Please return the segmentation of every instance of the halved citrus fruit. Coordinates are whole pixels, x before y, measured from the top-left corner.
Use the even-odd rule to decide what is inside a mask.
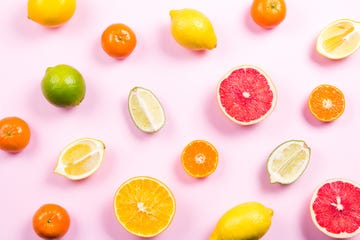
[[[354,237],[360,233],[360,185],[348,179],[330,179],[318,186],[313,195],[310,204],[311,218],[317,228],[326,235],[333,238],[340,238],[342,239]]]
[[[165,115],[164,111],[160,102],[156,97],[150,90],[140,87],[135,87],[129,92],[128,102],[128,106],[131,117],[137,127],[142,131],[149,133],[157,132],[159,130],[164,126],[165,122]]]
[[[58,158],[58,161],[56,166],[54,172],[58,174],[66,177],[72,180],[79,180],[88,177],[97,171],[101,164],[104,156],[105,146],[103,142],[97,139],[89,138],[82,138],[74,141],[67,145],[61,152]]]
[[[220,81],[217,88],[217,97],[220,108],[229,119],[238,124],[243,125],[249,125],[257,123],[269,116],[275,107],[277,99],[276,89],[269,76],[262,70],[256,66],[248,65],[243,65],[234,68],[227,73]]]
[[[203,140],[194,140],[187,145],[183,150],[181,156],[181,161],[184,169],[189,175],[193,177],[200,178],[206,177],[213,173],[216,169],[218,164],[218,153],[216,149],[212,144],[207,141]]]
[[[303,140],[289,140],[279,145],[275,149],[270,155],[267,161],[267,170],[269,174],[271,183],[289,184],[295,181],[300,177],[307,167],[310,160],[310,154],[311,150]]]
[[[169,188],[163,183],[157,179],[145,176],[138,176],[129,179],[122,184],[117,190],[114,199],[114,210],[118,221],[128,232],[141,237],[153,237],[164,231],[171,223],[175,213],[175,199]]]
[[[311,91],[308,101],[308,106],[310,111],[315,118],[321,121],[325,122],[329,122],[337,119],[343,114],[345,107],[345,99],[344,95],[342,91],[336,87],[328,84],[321,84]]]
[[[318,53],[330,59],[334,59],[335,60],[344,58],[354,53],[360,46],[360,22],[357,22],[350,19],[340,19],[331,23],[324,28],[319,34],[317,38],[316,45],[316,49]]]

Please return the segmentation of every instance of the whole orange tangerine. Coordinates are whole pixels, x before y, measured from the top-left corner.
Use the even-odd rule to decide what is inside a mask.
[[[0,121],[0,149],[9,152],[19,152],[23,150],[29,143],[31,134],[30,129],[27,123],[22,119],[18,117],[6,117]]]

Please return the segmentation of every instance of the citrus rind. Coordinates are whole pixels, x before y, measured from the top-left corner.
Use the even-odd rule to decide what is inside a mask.
[[[70,143],[62,149],[58,157],[57,165],[54,170],[54,173],[58,174],[67,178],[71,180],[79,180],[84,179],[94,174],[99,168],[102,163],[104,156],[105,148],[105,144],[100,140],[92,138],[80,138]],[[66,170],[70,168],[67,163],[64,163],[64,156],[68,151],[70,149],[79,144],[86,144],[91,146],[92,151],[76,161],[75,163],[78,163],[87,158],[87,157],[91,157],[94,164],[91,167],[91,168],[81,174],[73,174]]]
[[[306,143],[302,140],[290,140],[280,144],[272,151],[267,160],[267,171],[269,175],[270,179],[270,183],[290,184],[294,182],[303,174],[307,167],[310,161],[311,150]],[[286,156],[285,155],[284,151],[291,152],[289,151],[293,150],[290,155]],[[283,158],[286,157],[286,159]]]
[[[260,68],[254,65],[241,65],[234,67],[224,75],[218,83],[217,88],[217,98],[218,106],[219,104],[221,110],[228,119],[237,124],[245,126],[252,125],[260,122],[267,118],[274,110],[277,103],[277,92],[275,86],[272,81],[269,75],[264,71]],[[223,105],[221,100],[220,91],[221,83],[231,75],[235,70],[241,69],[243,68],[244,69],[251,68],[256,70],[266,78],[268,85],[270,89],[273,94],[273,98],[272,100],[271,107],[265,114],[258,118],[250,121],[240,121],[235,118],[228,113]]]

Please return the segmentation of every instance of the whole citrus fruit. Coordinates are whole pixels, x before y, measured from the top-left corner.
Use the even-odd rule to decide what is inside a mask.
[[[110,56],[119,59],[123,59],[127,57],[132,53],[135,48],[136,44],[136,36],[132,29],[126,25],[121,23],[116,23],[108,26],[103,32],[101,38],[101,42],[103,50]]]
[[[62,64],[47,68],[46,72],[42,80],[41,85],[42,90],[43,94],[48,101],[54,105],[61,107],[71,107],[79,105],[85,96],[86,88],[85,82],[80,72],[71,66]]]
[[[28,0],[28,18],[44,26],[49,27],[57,27],[62,25],[71,19],[76,9],[76,0]]]
[[[9,152],[18,152],[24,149],[29,143],[31,134],[30,129],[27,123],[22,119],[18,117],[7,117],[0,120],[0,149]]]
[[[286,5],[284,0],[254,0],[251,7],[251,15],[255,23],[264,28],[272,28],[277,26],[278,25],[285,19],[286,15]]]
[[[176,42],[188,49],[193,50],[210,50],[216,47],[217,43],[217,38],[212,24],[208,17],[198,10],[186,8],[185,9],[175,10],[170,10],[171,24],[171,33]]]
[[[214,230],[209,239],[210,240],[250,240],[255,240],[259,239],[264,236],[270,227],[273,214],[273,210],[267,207],[260,203],[256,202],[247,202],[238,205],[227,211],[219,220]]]
[[[46,239],[53,239],[62,237],[66,234],[70,226],[70,217],[67,211],[61,206],[57,204],[52,204],[48,203],[50,204],[45,204],[40,207],[35,213],[32,220],[34,230],[39,237]]]

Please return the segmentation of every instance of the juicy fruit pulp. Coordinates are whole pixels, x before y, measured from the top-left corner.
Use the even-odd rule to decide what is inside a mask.
[[[360,46],[360,22],[356,22],[352,20],[348,19],[341,19],[335,21],[331,23],[322,30],[319,34],[317,38],[316,45],[316,49],[318,53],[330,59],[336,60],[345,58],[354,53]]]
[[[350,180],[344,179],[330,179],[322,184],[315,190],[310,203],[310,210],[312,219],[316,227],[325,234],[333,238],[350,238],[360,234],[360,186],[356,183]]]
[[[138,128],[142,131],[147,133],[151,133],[159,131],[165,124],[166,120],[164,111],[161,104],[154,94],[150,90],[140,87],[135,87],[129,92],[128,103],[128,108],[133,121]]]
[[[180,10],[170,10],[171,26],[171,33],[176,42],[182,46],[188,49],[193,50],[210,50],[216,47],[217,43],[217,38],[212,24],[208,17],[199,11],[194,9],[185,8]]]
[[[31,136],[31,132],[29,127],[27,123],[22,119],[18,117],[7,117],[0,120],[0,149],[9,152],[19,152],[23,150],[28,144]]]
[[[227,73],[220,81],[217,88],[217,97],[220,108],[229,119],[238,124],[243,125],[249,125],[257,123],[269,116],[275,107],[277,99],[276,90],[269,76],[259,68],[251,65],[241,65],[243,66],[236,67]]]
[[[118,221],[128,232],[141,237],[153,237],[161,233],[170,225],[175,213],[175,200],[173,195],[169,188],[162,182],[154,178],[143,176],[135,177],[128,180],[121,185],[116,192],[114,199],[114,210]]]
[[[226,212],[219,220],[214,230],[209,239],[210,240],[250,240],[255,240],[259,239],[264,236],[270,227],[273,214],[273,210],[264,206],[263,204],[256,202],[247,202],[238,205],[231,209]]]
[[[42,80],[41,85],[42,90],[43,94],[48,101],[52,104],[59,107],[71,107],[79,105],[85,97],[86,89],[85,82],[80,72],[71,66],[64,64],[60,64],[53,67],[47,68],[46,72]]]
[[[218,153],[215,147],[210,143],[204,140],[194,140],[187,145],[183,150],[181,156],[181,161],[184,169],[189,175],[193,177],[200,178],[206,177],[213,173],[216,170],[218,162]]]
[[[284,0],[254,0],[251,7],[251,15],[255,23],[264,28],[272,28],[278,25],[285,19],[286,15],[286,5]]]
[[[328,122],[333,121],[337,119],[343,114],[345,107],[345,100],[344,95],[341,90],[334,86],[327,84],[323,84],[316,87],[310,94],[308,101],[308,106],[310,111],[315,118],[319,120],[324,122]]]
[[[304,141],[300,140],[291,140],[283,143],[276,147],[276,148],[270,155],[267,162],[267,170],[270,176],[270,182],[273,183],[289,184],[297,180],[305,170],[310,160],[310,149]]]
[[[45,204],[40,207],[35,213],[32,220],[34,230],[39,237],[46,239],[55,239],[60,238],[66,234],[70,226],[70,217],[67,211],[61,206],[57,204],[52,204],[48,203],[50,204]]]
[[[28,18],[44,26],[49,27],[56,27],[60,26],[69,21],[75,12],[76,8],[76,0],[28,0]]]
[[[104,154],[105,146],[103,142],[99,140],[90,138],[82,138],[76,140],[65,147],[60,153],[56,167],[54,171],[56,173],[64,176],[72,180],[79,180],[88,177],[94,173],[100,166],[103,160]]]
[[[101,38],[101,42],[103,50],[110,56],[119,59],[123,59],[127,57],[132,53],[135,48],[136,44],[136,36],[132,29],[126,25],[121,23],[115,23],[117,24],[112,24],[106,28],[102,34]]]

